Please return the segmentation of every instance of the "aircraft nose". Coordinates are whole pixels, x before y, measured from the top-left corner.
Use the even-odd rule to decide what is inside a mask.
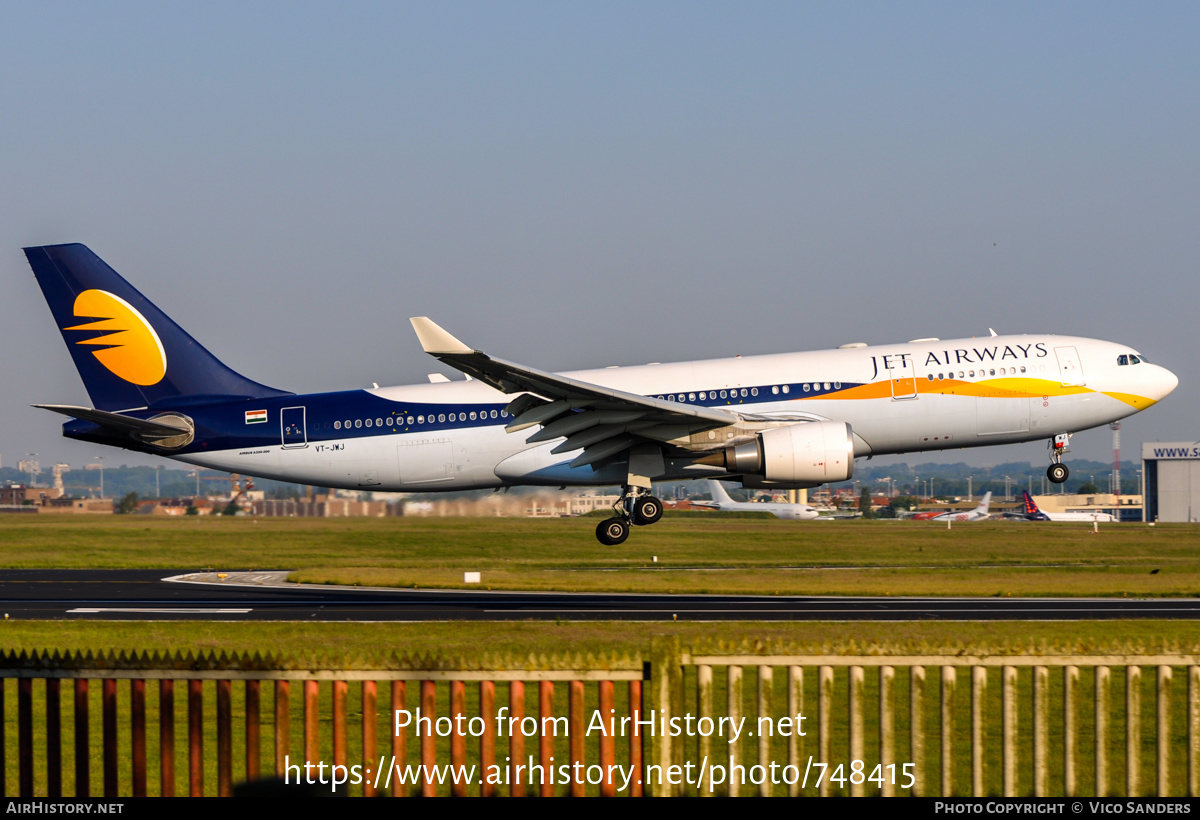
[[[1158,401],[1170,394],[1178,385],[1178,377],[1172,372],[1167,369],[1159,366],[1159,390]]]

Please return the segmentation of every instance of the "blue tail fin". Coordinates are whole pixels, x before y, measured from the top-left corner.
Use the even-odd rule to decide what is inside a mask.
[[[262,398],[289,394],[249,380],[223,364],[84,245],[71,244],[25,248],[25,253],[96,409],[113,411],[144,407],[180,397]]]

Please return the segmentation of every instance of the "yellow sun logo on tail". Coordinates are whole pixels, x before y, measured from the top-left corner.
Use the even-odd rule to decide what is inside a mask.
[[[96,331],[102,334],[75,343],[83,345],[103,345],[104,349],[93,351],[93,355],[110,371],[121,379],[137,385],[146,386],[157,384],[166,374],[166,355],[157,333],[141,313],[123,299],[105,291],[92,289],[79,293],[73,307],[75,317],[98,318],[90,323],[65,328],[65,330]]]

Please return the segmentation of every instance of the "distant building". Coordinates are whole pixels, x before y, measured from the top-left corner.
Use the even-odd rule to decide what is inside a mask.
[[[1145,500],[1144,521],[1200,523],[1200,441],[1185,442],[1162,442],[1142,443],[1142,465]]]

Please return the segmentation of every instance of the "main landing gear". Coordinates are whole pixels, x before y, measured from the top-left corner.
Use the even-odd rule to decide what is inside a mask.
[[[1069,470],[1067,466],[1061,463],[1062,454],[1069,451],[1067,446],[1070,438],[1070,433],[1063,433],[1055,436],[1048,444],[1050,451],[1051,464],[1046,471],[1047,477],[1052,484],[1063,484],[1069,477]]]
[[[624,542],[628,537],[631,525],[645,526],[655,523],[663,516],[663,506],[660,500],[641,488],[627,485],[623,489],[621,497],[614,505],[614,511],[617,515],[602,522],[596,528],[597,539],[606,546],[615,546]]]

